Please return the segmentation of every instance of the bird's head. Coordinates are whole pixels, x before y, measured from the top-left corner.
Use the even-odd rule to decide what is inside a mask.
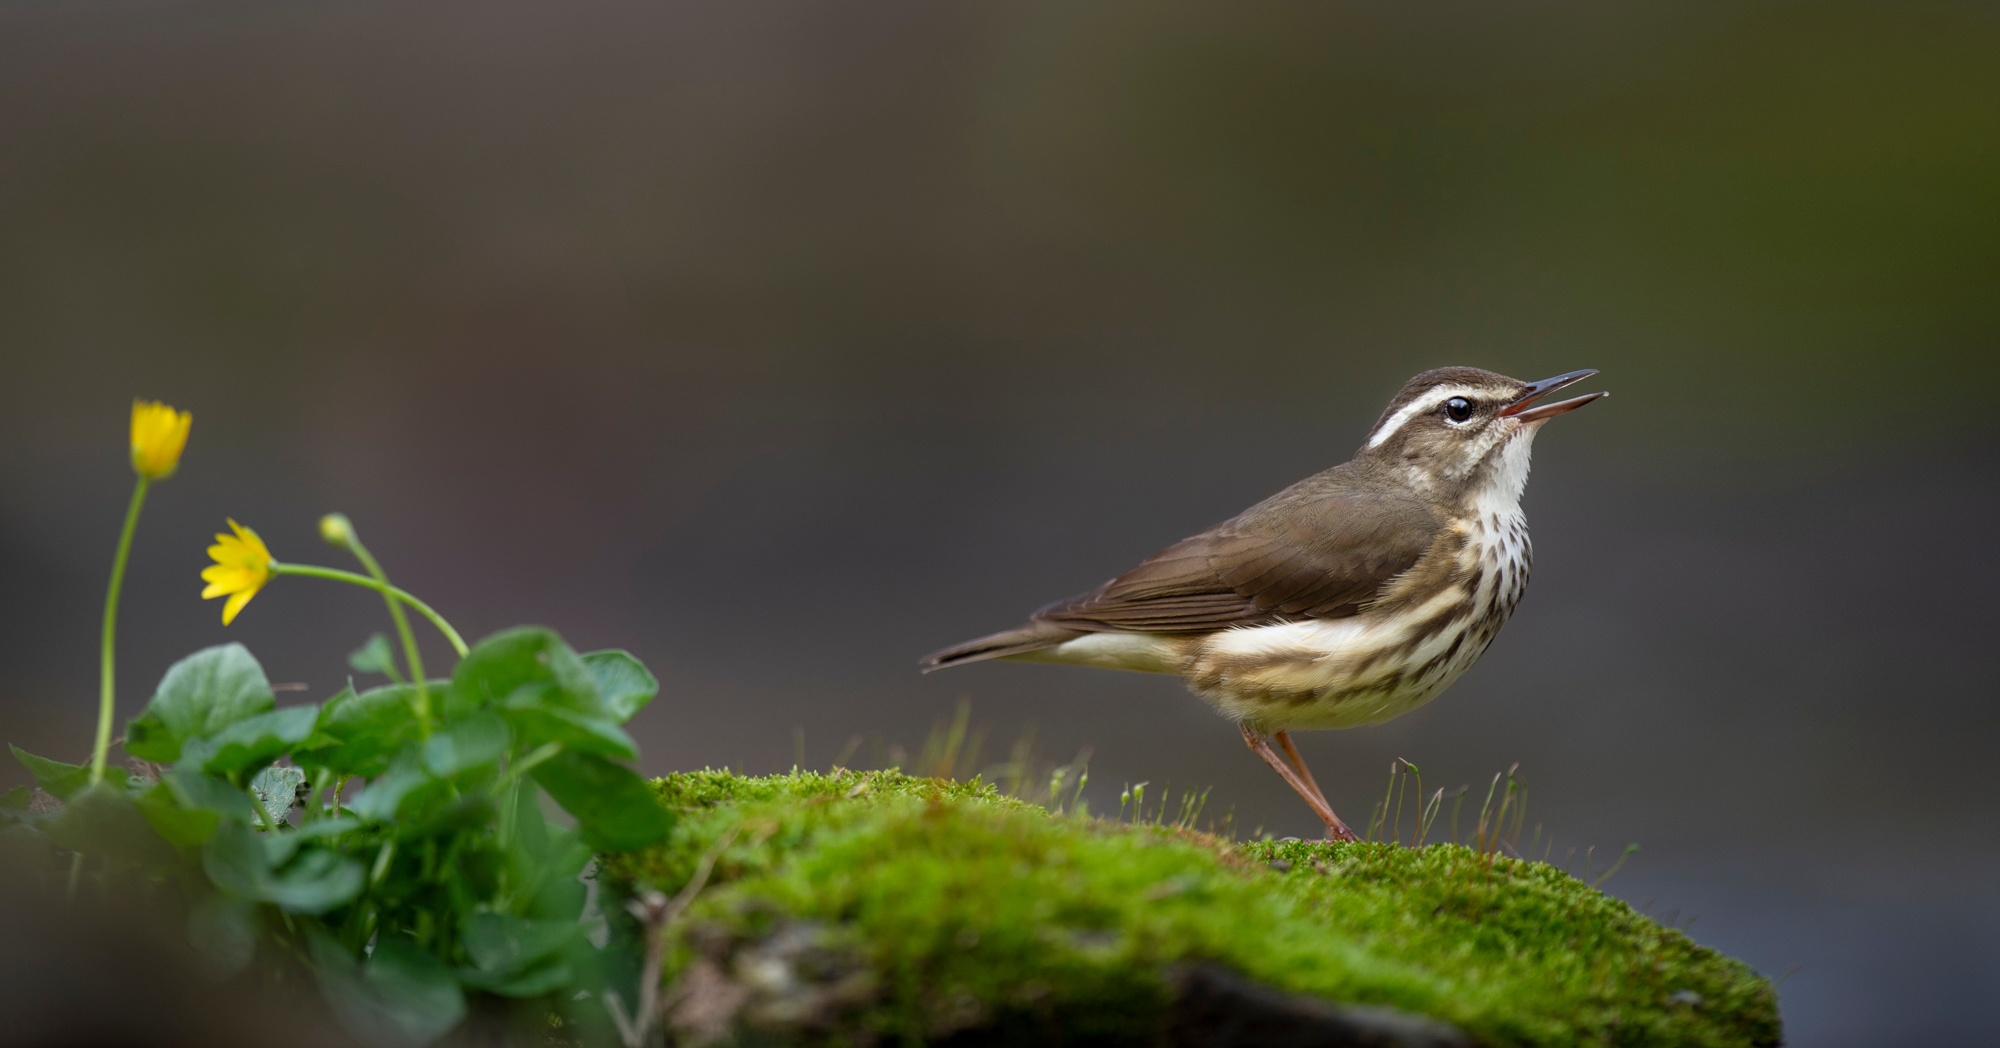
[[[1424,495],[1449,499],[1492,484],[1510,488],[1515,499],[1526,478],[1529,447],[1535,432],[1546,421],[1609,394],[1601,392],[1550,404],[1535,405],[1542,396],[1598,373],[1591,368],[1529,383],[1473,367],[1448,367],[1428,371],[1411,379],[1390,403],[1356,457],[1403,480]]]

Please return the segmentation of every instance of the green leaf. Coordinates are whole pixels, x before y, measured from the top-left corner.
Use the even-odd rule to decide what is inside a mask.
[[[179,766],[212,774],[234,777],[266,765],[312,735],[320,713],[318,706],[308,705],[266,712],[236,722],[211,736],[185,740]]]
[[[564,752],[537,766],[531,774],[563,808],[576,818],[586,843],[601,851],[631,851],[659,842],[672,830],[676,817],[658,801],[652,788],[632,770],[591,754]]]
[[[606,716],[616,724],[624,724],[658,694],[659,682],[639,660],[623,650],[604,650],[582,654],[580,658],[592,675]]]
[[[357,672],[369,672],[382,674],[398,681],[402,680],[389,639],[383,634],[377,633],[370,636],[361,648],[357,649],[348,656],[348,665]]]
[[[361,828],[363,824],[357,819],[341,816],[321,819],[307,823],[296,831],[296,835],[304,839],[310,839],[337,836]]]
[[[494,973],[511,971],[530,965],[560,951],[580,934],[581,927],[576,921],[540,920],[495,913],[479,913],[471,916],[464,926],[462,942],[468,954],[479,969]]]
[[[235,822],[221,824],[217,832],[204,848],[203,868],[213,883],[245,897],[261,900],[263,887],[270,877],[269,861],[261,841],[245,824]]]
[[[498,633],[477,643],[455,669],[447,712],[453,718],[498,705],[523,686],[548,685],[544,702],[568,707],[591,716],[604,715],[593,675],[577,654],[552,631],[535,627],[522,627]]]
[[[26,785],[18,785],[0,797],[0,807],[21,811],[27,810],[32,801],[32,792]]]
[[[400,683],[355,694],[345,690],[324,705],[315,738],[324,735],[333,741],[298,755],[299,762],[332,769],[338,775],[372,778],[385,772],[389,758],[420,734],[414,706],[415,686]],[[429,681],[432,694],[443,694],[449,682]]]
[[[529,913],[540,918],[575,920],[580,917],[587,899],[587,888],[576,878],[594,857],[593,849],[583,844],[577,831],[562,831],[552,836],[550,844],[538,861],[531,863],[532,872],[523,882],[537,886]]]
[[[499,717],[491,713],[480,713],[455,723],[431,736],[423,745],[423,761],[431,774],[441,778],[449,778],[465,770],[495,762],[506,752],[510,736],[507,724]]]
[[[310,822],[296,829],[285,828],[273,833],[267,833],[262,838],[269,865],[274,868],[280,867],[292,857],[301,846],[317,839],[332,837],[360,828],[363,824],[357,819],[346,817],[335,817]]]
[[[539,790],[533,781],[522,780],[514,782],[510,788],[515,792],[510,808],[514,813],[514,824],[512,836],[515,848],[521,851],[525,857],[538,860],[546,853],[550,842],[550,829],[539,802]]]
[[[257,930],[256,907],[250,900],[224,892],[215,892],[193,907],[188,916],[187,934],[200,959],[206,975],[213,979],[225,979],[242,970],[254,957]]]
[[[365,869],[359,861],[325,848],[308,849],[266,884],[263,899],[291,913],[320,914],[346,903],[358,896],[365,884]]]
[[[562,743],[565,748],[626,759],[637,758],[636,744],[618,725],[605,718],[587,715],[576,710],[542,701],[541,692],[533,688],[523,688],[510,697],[502,709],[503,714],[513,726],[523,747],[532,748],[552,741]]]
[[[516,783],[513,788],[519,791],[511,807],[514,813],[512,844],[506,858],[513,872],[512,883],[533,887],[533,894],[524,908],[516,898],[516,911],[526,916],[575,922],[583,909],[586,887],[576,879],[595,854],[581,843],[578,832],[552,827],[543,813],[537,786],[533,781]]]
[[[524,998],[538,997],[565,988],[574,980],[569,964],[557,962],[519,974],[490,973],[476,969],[460,969],[458,973],[459,981],[467,986],[501,996]]]
[[[308,942],[320,985],[342,1025],[362,1043],[414,1048],[434,1040],[456,1027],[466,1014],[466,1003],[451,970],[403,936],[382,935],[366,964],[357,964],[347,950],[323,930],[314,929]]]
[[[281,867],[295,856],[304,842],[303,836],[295,830],[288,828],[282,828],[274,832],[266,832],[259,838],[264,851],[267,865],[274,869]]]
[[[284,824],[298,799],[299,788],[307,781],[304,771],[295,767],[281,767],[273,765],[263,769],[250,781],[249,790],[263,810],[277,823]]]
[[[215,884],[248,898],[272,903],[292,913],[321,914],[355,898],[365,885],[365,871],[361,862],[325,848],[309,848],[282,871],[274,871],[264,841],[243,823],[223,823],[203,851],[203,868]]]
[[[412,793],[435,781],[423,768],[417,745],[413,744],[392,760],[387,771],[370,781],[359,796],[346,803],[347,811],[369,822],[388,822],[394,820],[402,806]]]
[[[428,836],[446,836],[458,830],[488,825],[493,822],[498,810],[491,797],[484,793],[476,793],[457,798],[430,814],[419,826],[419,833]]]
[[[135,799],[138,810],[157,834],[178,847],[196,847],[206,843],[212,838],[222,818],[214,811],[184,807],[177,801],[171,788],[164,782]]]
[[[171,731],[158,721],[143,716],[127,722],[122,744],[123,748],[132,755],[165,763],[178,759],[180,748],[180,740],[174,737]]]
[[[256,819],[255,808],[248,793],[222,780],[189,770],[174,769],[167,772],[163,780],[182,807],[215,812],[223,816],[249,822]]]
[[[120,788],[105,782],[76,791],[69,799],[62,814],[45,824],[48,837],[58,847],[88,854],[122,856],[150,868],[170,867],[178,858],[168,843],[155,832],[132,799]]]
[[[142,715],[127,724],[125,749],[134,756],[162,763],[176,762],[187,739],[212,735],[237,722],[272,709],[276,702],[262,667],[241,644],[232,643],[201,650],[175,663],[167,672]]]
[[[87,784],[90,772],[87,766],[69,764],[29,754],[19,748],[10,744],[10,749],[16,760],[34,776],[39,787],[60,799],[66,799],[69,795]]]

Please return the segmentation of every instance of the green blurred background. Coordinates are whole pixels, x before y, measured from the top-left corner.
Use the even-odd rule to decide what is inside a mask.
[[[1539,552],[1532,594],[1482,664],[1436,704],[1384,727],[1302,740],[1338,809],[1364,814],[1395,755],[1454,785],[1520,762],[1557,847],[1644,848],[1608,887],[1778,976],[1795,1045],[1992,1044],[2000,985],[2000,803],[1994,799],[2000,416],[2000,8],[1970,4],[1532,4],[715,2],[630,4],[3,2],[0,36],[0,730],[30,750],[73,758],[88,747],[99,600],[129,481],[122,441],[131,396],[167,399],[197,416],[185,466],[148,506],[124,606],[120,716],[135,714],[166,664],[197,646],[238,638],[316,699],[345,682],[344,653],[383,623],[368,594],[284,580],[225,631],[195,577],[225,513],[263,532],[279,558],[329,562],[311,527],[322,511],[348,511],[395,576],[473,633],[545,621],[584,647],[629,646],[661,673],[665,697],[634,724],[650,771],[718,764],[758,771],[832,761],[856,734],[911,745],[964,694],[1001,742],[1033,725],[1051,757],[1093,746],[1093,787],[1143,779],[1208,785],[1243,826],[1306,834],[1315,820],[1215,717],[1168,679],[1002,664],[919,678],[914,659],[1089,586],[1300,477],[1345,459],[1401,380],[1432,365],[1470,363],[1526,378],[1596,366],[1613,398],[1547,428],[1527,501]]]

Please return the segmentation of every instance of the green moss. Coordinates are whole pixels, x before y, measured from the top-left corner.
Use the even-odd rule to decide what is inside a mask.
[[[733,827],[739,832],[683,924],[668,978],[685,971],[720,939],[748,943],[785,925],[814,928],[818,950],[860,959],[868,978],[834,1028],[879,1033],[908,1042],[1025,1015],[1059,1016],[1071,1037],[1149,1029],[1160,1023],[1170,993],[1165,973],[1178,962],[1214,961],[1282,990],[1346,1002],[1388,1005],[1449,1021],[1488,1045],[1767,1045],[1780,1040],[1774,993],[1757,974],[1546,865],[1487,856],[1450,844],[1411,850],[1390,845],[1228,841],[1189,831],[1051,814],[978,783],[952,783],[881,772],[748,777],[700,771],[658,781],[661,797],[685,814],[672,839],[655,850],[606,858],[607,883],[677,889],[691,877],[701,855]]]

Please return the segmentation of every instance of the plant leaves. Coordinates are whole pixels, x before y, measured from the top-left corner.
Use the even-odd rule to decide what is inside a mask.
[[[241,971],[251,961],[255,952],[257,927],[255,906],[250,900],[224,892],[213,892],[190,910],[187,925],[188,938],[201,960],[206,975],[215,980],[225,979]]]
[[[481,792],[468,794],[455,799],[433,812],[419,824],[419,833],[426,836],[446,836],[458,830],[492,824],[498,810],[490,795]]]
[[[524,685],[550,685],[543,699],[548,704],[565,706],[594,717],[604,715],[593,675],[577,654],[552,631],[537,627],[520,627],[492,635],[476,644],[454,670],[447,712],[453,718],[498,705]]]
[[[190,770],[175,769],[167,772],[163,780],[183,807],[214,812],[227,817],[249,822],[256,819],[256,811],[250,796],[244,791],[222,780]]]
[[[630,851],[656,843],[667,835],[675,825],[675,816],[659,802],[652,787],[631,770],[594,755],[565,751],[537,766],[531,774],[558,803],[576,818],[586,844],[601,851]]]
[[[125,742],[127,752],[142,759],[165,763],[176,762],[187,739],[212,735],[241,720],[272,709],[275,704],[273,692],[261,666],[242,644],[233,643],[200,650],[170,667],[142,715],[127,724]]]
[[[514,812],[513,840],[515,848],[529,858],[538,859],[544,855],[550,844],[550,829],[539,802],[539,792],[535,783],[526,779],[512,783],[511,789],[516,792],[510,809]]]
[[[414,707],[415,686],[400,684],[371,689],[357,694],[346,690],[324,704],[317,731],[335,741],[299,755],[300,762],[328,768],[340,775],[372,778],[385,772],[389,758],[420,734]],[[442,694],[448,682],[429,682],[434,694]]]
[[[391,761],[387,771],[370,781],[359,796],[347,802],[345,806],[348,812],[366,821],[385,822],[394,820],[405,800],[416,790],[435,781],[423,768],[417,744],[412,744]]]
[[[26,785],[17,785],[0,798],[0,807],[21,811],[27,810],[32,801],[32,792]]]
[[[222,818],[214,811],[181,806],[169,785],[162,783],[133,800],[141,814],[156,833],[171,844],[185,848],[200,846],[212,838]]]
[[[211,736],[187,739],[183,745],[183,755],[177,766],[242,781],[238,776],[253,769],[260,769],[312,735],[320,713],[318,706],[308,705],[267,712],[237,721]]]
[[[39,787],[60,799],[67,799],[69,795],[87,784],[89,776],[88,766],[69,764],[29,754],[19,748],[10,744],[10,749],[17,762],[33,774]]]
[[[314,928],[308,941],[320,987],[343,1026],[363,1043],[411,1048],[431,1042],[454,1028],[466,1015],[466,1002],[450,969],[403,936],[382,935],[366,964],[357,964],[347,950],[325,932]]]
[[[267,865],[274,869],[282,866],[295,856],[306,839],[298,832],[289,828],[283,828],[277,831],[263,833],[259,839],[264,851]]]
[[[639,660],[623,650],[603,650],[583,654],[579,657],[592,675],[606,716],[615,723],[623,724],[649,703],[658,694],[659,682]]]
[[[303,839],[335,836],[361,828],[362,824],[358,819],[342,816],[321,819],[309,822],[294,832]]]
[[[261,899],[262,888],[270,875],[269,862],[261,841],[245,824],[230,821],[222,825],[203,851],[203,868],[213,883],[248,898]]]
[[[476,913],[469,918],[463,928],[462,943],[476,966],[483,971],[496,973],[512,971],[535,963],[558,952],[580,935],[581,927],[576,921],[538,920],[497,913]]]
[[[497,715],[488,712],[474,715],[433,734],[423,745],[423,762],[430,773],[441,778],[449,778],[465,770],[496,762],[507,750],[510,734],[507,724]]]
[[[636,745],[626,732],[611,720],[542,701],[544,690],[532,687],[523,687],[507,700],[502,712],[515,729],[524,748],[533,748],[552,741],[562,743],[565,748],[632,760],[638,755]]]
[[[593,850],[581,842],[579,831],[568,830],[555,833],[540,857],[528,864],[530,872],[522,882],[534,886],[534,895],[528,913],[539,918],[573,920],[580,918],[587,900],[588,890],[577,878],[594,856]]]
[[[263,840],[241,822],[224,822],[204,850],[202,866],[214,883],[248,898],[272,903],[292,913],[321,914],[353,899],[363,888],[366,874],[361,862],[326,848],[309,848],[282,871],[274,871]]]
[[[306,850],[266,884],[262,898],[291,913],[320,914],[350,901],[359,895],[365,883],[365,869],[359,861],[325,848],[311,848]]]
[[[396,665],[393,649],[387,636],[376,632],[359,648],[350,654],[347,661],[350,667],[358,672],[383,674],[398,682],[403,678]]]
[[[170,866],[176,859],[175,851],[152,828],[131,798],[120,788],[106,782],[80,789],[72,794],[61,814],[45,824],[45,832],[57,847],[89,854],[122,856],[152,868]]]
[[[564,988],[574,980],[569,964],[558,962],[519,974],[490,973],[475,969],[460,969],[458,975],[460,982],[467,986],[501,996],[524,998],[538,997]]]
[[[362,827],[360,820],[349,817],[333,817],[310,822],[296,829],[282,829],[278,832],[265,834],[262,838],[268,863],[274,868],[280,867],[292,857],[301,846],[314,840],[339,835]]]
[[[251,781],[249,787],[251,793],[269,816],[279,824],[285,823],[298,798],[299,788],[307,781],[304,771],[296,767],[274,766],[265,767]]]

